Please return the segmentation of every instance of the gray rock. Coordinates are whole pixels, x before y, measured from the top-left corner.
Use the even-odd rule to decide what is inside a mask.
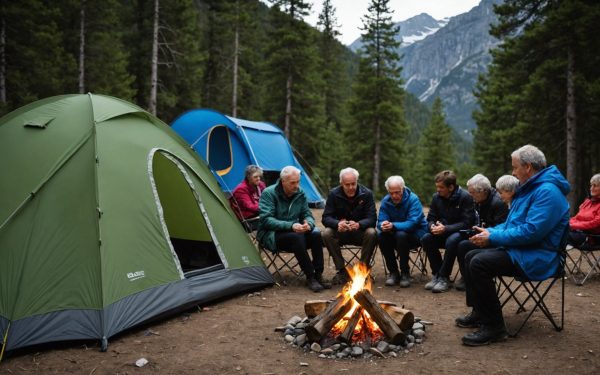
[[[291,330],[295,329],[295,325],[287,323],[284,327],[287,329],[291,329]]]
[[[342,353],[345,353],[346,355],[347,356],[351,354],[352,352],[352,348],[348,347],[344,348],[342,351]]]
[[[387,342],[382,340],[383,341],[379,341],[376,348],[379,351],[382,353],[386,353],[390,350],[390,346]]]
[[[297,328],[293,330],[295,336],[296,335],[300,335],[305,333],[305,331],[306,330]]]
[[[335,344],[331,346],[331,349],[335,351],[339,350],[342,346],[339,344]]]
[[[325,355],[330,355],[334,353],[334,350],[331,348],[326,348],[321,350],[321,353]]]
[[[302,320],[302,318],[298,316],[293,316],[293,317],[289,319],[287,323],[292,325],[296,325],[296,324],[301,322]]]
[[[318,357],[321,358],[327,358],[327,355],[323,354],[319,354]]]
[[[278,326],[280,327],[276,327],[274,331],[277,332],[283,332],[287,329],[283,326]]]
[[[308,363],[304,362],[300,362],[299,365],[304,367],[308,367],[309,365]]]
[[[414,347],[415,344],[413,342],[409,342],[406,347],[408,349],[412,349],[410,348]]]
[[[294,329],[289,329],[289,328],[285,330],[284,335],[294,335]]]
[[[336,355],[337,358],[344,358],[348,356],[348,354],[342,351],[343,352],[338,352]]]
[[[389,350],[392,350],[393,351],[397,349],[397,345],[391,344],[389,344]]]
[[[415,341],[416,344],[421,344],[423,341],[423,339],[421,338],[417,338]]]
[[[421,338],[425,335],[425,331],[418,329],[413,331],[413,336],[414,334],[415,338]]]
[[[381,358],[385,358],[385,355],[380,351],[376,348],[371,347],[369,350],[369,353],[373,354],[373,355]]]
[[[409,343],[414,343],[415,339],[415,336],[411,335],[408,335],[406,338]]]
[[[298,346],[302,346],[307,342],[307,338],[306,334],[303,334],[296,337],[295,342]]]
[[[413,331],[416,330],[423,330],[424,328],[424,326],[420,323],[414,323],[412,327]]]
[[[353,346],[351,350],[351,354],[353,357],[357,357],[363,355],[364,351],[360,346]]]
[[[397,357],[397,353],[392,351],[392,352],[389,353],[389,356],[395,358]]]
[[[310,324],[302,322],[301,322],[297,324],[296,324],[295,328],[298,329],[303,329]]]
[[[321,350],[321,345],[319,343],[315,342],[311,344],[310,349],[315,352],[320,352]]]
[[[294,342],[294,337],[291,335],[285,335],[284,340],[285,338],[285,341],[290,343]]]

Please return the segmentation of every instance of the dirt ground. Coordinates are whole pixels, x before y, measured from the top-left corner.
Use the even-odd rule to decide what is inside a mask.
[[[306,353],[285,343],[281,334],[273,330],[295,315],[304,316],[303,308],[305,300],[334,298],[337,289],[314,294],[301,283],[285,286],[274,286],[256,293],[249,293],[209,304],[200,309],[179,314],[164,320],[133,329],[109,340],[108,352],[101,353],[97,342],[57,344],[8,354],[0,365],[0,374],[227,374],[394,374],[398,373],[443,374],[479,373],[486,374],[567,374],[600,374],[600,278],[595,277],[578,287],[569,278],[565,283],[565,326],[563,331],[556,332],[541,312],[536,312],[518,337],[488,346],[475,348],[463,346],[459,338],[470,330],[456,327],[453,318],[466,312],[463,293],[453,289],[446,293],[434,294],[422,288],[429,278],[414,274],[415,279],[410,288],[403,289],[386,287],[381,255],[377,253],[373,273],[375,277],[373,292],[377,299],[392,301],[413,311],[415,315],[434,323],[427,330],[424,343],[395,358],[322,360],[314,353]],[[516,305],[510,304],[503,309],[507,324],[511,327],[521,319],[522,314],[515,315]],[[559,289],[556,285],[547,299],[553,311],[558,311]],[[333,262],[326,262],[326,278],[334,275]],[[144,367],[138,368],[134,364],[140,357],[149,360]]]

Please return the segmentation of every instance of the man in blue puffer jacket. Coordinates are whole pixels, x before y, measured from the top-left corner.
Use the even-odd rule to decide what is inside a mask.
[[[511,153],[513,174],[521,183],[515,194],[506,222],[489,229],[474,227],[479,233],[469,239],[481,248],[468,253],[465,259],[466,273],[465,277],[467,297],[467,305],[472,307],[471,313],[456,319],[456,324],[461,327],[480,327],[477,331],[463,336],[462,341],[464,345],[477,346],[506,339],[507,334],[494,281],[496,275],[517,276],[524,276],[532,280],[543,280],[555,275],[560,259],[560,244],[569,222],[569,205],[565,197],[570,190],[570,185],[555,166],[546,167],[546,160],[544,155],[536,146],[526,145]]]

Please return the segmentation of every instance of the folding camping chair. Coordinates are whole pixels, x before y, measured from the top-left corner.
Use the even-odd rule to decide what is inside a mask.
[[[497,286],[497,292],[502,308],[511,300],[515,302],[517,306],[516,314],[527,311],[527,307],[531,307],[529,311],[516,329],[512,330],[508,329],[509,336],[516,337],[536,310],[540,310],[552,325],[556,331],[562,331],[564,324],[564,287],[566,254],[566,240],[568,232],[568,226],[561,242],[559,264],[554,274],[550,277],[544,280],[539,281],[533,280],[523,277],[517,277],[499,276],[496,278]],[[560,320],[555,318],[544,300],[558,280],[561,284],[560,297]]]
[[[294,253],[282,251],[278,251],[274,252],[265,248],[257,242],[257,245],[262,255],[265,264],[278,283],[285,285],[289,285],[282,273],[286,271],[292,274],[292,279],[291,283],[293,283],[300,279],[304,274],[300,268],[299,263],[294,254]]]
[[[588,278],[595,274],[600,274],[600,254],[596,254],[596,252],[600,252],[600,235],[588,234],[584,243],[577,248],[574,248],[568,251],[567,255],[573,264],[569,268],[570,274],[576,285],[582,286]],[[570,252],[575,250],[578,250],[578,256],[571,257]]]

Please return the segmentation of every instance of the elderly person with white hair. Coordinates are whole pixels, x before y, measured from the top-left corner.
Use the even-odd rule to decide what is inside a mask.
[[[481,227],[493,227],[505,221],[508,214],[508,207],[502,200],[498,192],[492,187],[488,178],[481,174],[477,174],[467,181],[467,190],[474,200],[475,216],[476,220],[475,225]],[[467,253],[472,250],[478,247],[468,240],[469,235],[465,235],[464,240],[459,243],[457,249],[457,257],[461,276],[464,274],[464,259]],[[458,280],[454,285],[457,290],[465,290],[465,286],[464,277]]]
[[[261,245],[274,252],[281,249],[293,252],[302,270],[306,276],[308,289],[317,292],[332,286],[323,280],[322,275],[324,268],[323,250],[320,232],[316,225],[305,194],[299,186],[301,171],[293,166],[286,166],[281,170],[280,177],[276,183],[266,188],[261,195],[259,203],[259,222],[257,234],[257,238]],[[311,248],[312,262],[308,252],[307,248]]]
[[[462,337],[463,344],[471,346],[479,346],[502,340],[508,337],[496,288],[495,277],[502,276],[525,277],[532,281],[544,280],[554,275],[560,263],[560,246],[569,222],[569,206],[566,197],[570,190],[569,183],[555,166],[547,167],[544,153],[534,146],[526,145],[511,153],[513,173],[520,183],[512,202],[510,212],[505,222],[490,228],[476,227],[478,233],[469,239],[480,248],[468,252],[465,258],[466,303],[473,309],[467,315],[456,318],[455,322],[460,327],[477,328],[477,330]]]
[[[349,279],[345,266],[345,261],[342,255],[340,245],[349,244],[362,246],[360,259],[364,264],[369,264],[374,253],[377,239],[377,234],[375,229],[376,219],[376,211],[373,193],[366,187],[358,183],[359,174],[356,169],[348,167],[341,170],[339,175],[340,179],[340,185],[334,188],[329,192],[322,218],[322,222],[325,227],[322,235],[323,241],[333,259],[337,272],[332,281],[336,284],[345,284]]]
[[[572,246],[579,247],[584,243],[589,233],[590,234],[600,234],[600,174],[595,174],[590,180],[590,195],[579,207],[578,213],[570,219],[569,224],[570,225],[569,242]]]
[[[519,185],[519,180],[515,177],[511,175],[504,175],[497,179],[496,185],[496,189],[500,196],[503,202],[510,208],[512,200],[514,196]]]
[[[389,276],[385,283],[386,286],[400,285],[400,287],[410,287],[410,273],[409,262],[410,250],[421,245],[419,240],[427,231],[427,224],[419,197],[406,186],[404,180],[401,176],[391,176],[385,182],[385,186],[388,193],[382,200],[380,206],[377,225],[379,241],[379,245],[389,272]],[[399,254],[400,272],[399,270],[395,251]]]

